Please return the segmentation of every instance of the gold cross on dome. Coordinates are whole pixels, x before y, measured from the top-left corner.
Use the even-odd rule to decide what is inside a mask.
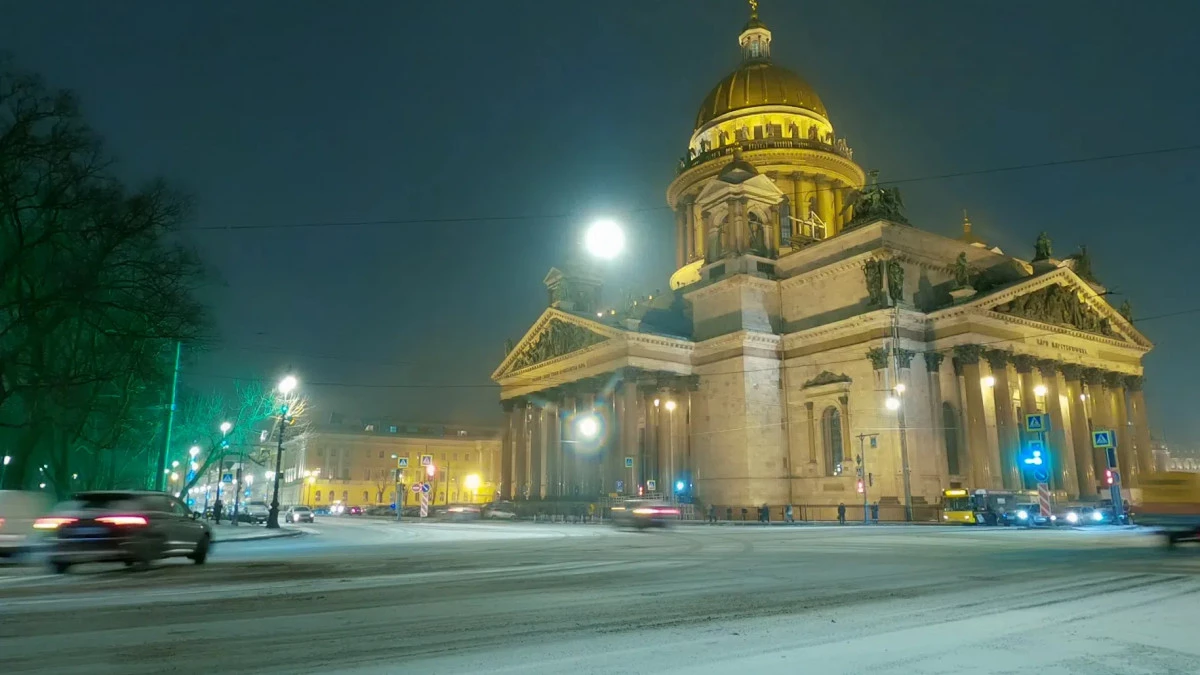
[[[758,0],[749,0],[749,4],[751,9],[751,14],[752,18],[757,18],[758,8]]]

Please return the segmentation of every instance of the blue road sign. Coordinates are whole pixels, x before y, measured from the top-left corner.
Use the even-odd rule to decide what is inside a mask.
[[[424,493],[429,493],[431,490],[431,485],[428,483],[422,483],[421,486],[421,491]]]
[[[657,486],[656,484],[656,480],[651,479],[646,481],[646,486],[648,491],[655,491]]]
[[[1112,485],[1119,486],[1121,482],[1120,477],[1120,473],[1116,470],[1111,470],[1112,480]]]
[[[397,457],[397,468],[403,469],[408,467],[408,457]]]
[[[433,464],[433,455],[428,454],[420,456],[420,464],[423,466],[428,466]]]
[[[634,465],[634,458],[627,455],[624,459],[625,468],[633,469]]]
[[[1092,432],[1093,446],[1096,448],[1111,448],[1115,447],[1115,433],[1111,430],[1097,430]]]
[[[222,475],[222,483],[233,483],[233,473],[226,473]]]
[[[1040,414],[1028,414],[1025,416],[1026,430],[1029,432],[1043,432],[1048,430],[1046,415]]]
[[[1048,482],[1049,474],[1046,468],[1040,467],[1033,471],[1033,476],[1036,482],[1040,483],[1044,483]]]
[[[615,483],[615,489],[618,493],[619,492],[623,491],[624,485],[624,481],[622,480],[617,480]]]

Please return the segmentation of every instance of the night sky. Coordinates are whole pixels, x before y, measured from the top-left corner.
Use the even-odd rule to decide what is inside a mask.
[[[628,225],[633,254],[606,269],[609,287],[646,292],[665,287],[673,259],[673,220],[663,198],[702,97],[739,62],[736,37],[748,14],[740,0],[462,0],[455,2],[75,2],[0,2],[0,45],[54,86],[77,90],[87,114],[132,183],[160,174],[195,196],[196,213],[188,236],[214,270],[206,295],[216,309],[221,349],[189,360],[181,383],[199,389],[228,386],[233,378],[275,377],[291,365],[320,410],[409,420],[488,422],[499,419],[498,392],[488,384],[507,338],[518,339],[546,305],[542,277],[577,248],[582,226],[596,215],[617,215]],[[863,168],[879,168],[884,181],[1200,144],[1200,95],[1194,39],[1200,2],[1052,2],[816,2],[761,0],[761,16],[774,33],[773,56],[812,82]],[[1014,172],[904,183],[901,187],[914,225],[953,236],[967,208],[978,234],[1010,253],[1030,257],[1037,232],[1048,230],[1060,258],[1087,243],[1099,278],[1134,304],[1136,319],[1197,308],[1197,150]],[[1137,324],[1158,346],[1147,360],[1147,384],[1155,432],[1175,442],[1200,440],[1194,381],[1200,375],[1199,312]],[[505,219],[412,223],[416,220],[486,218]]]

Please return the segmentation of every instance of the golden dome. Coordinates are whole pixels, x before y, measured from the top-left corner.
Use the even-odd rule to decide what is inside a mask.
[[[828,117],[824,105],[811,86],[797,75],[768,61],[746,62],[720,81],[705,98],[698,112],[694,129],[698,130],[711,121],[729,112],[751,107],[774,105],[798,107]]]

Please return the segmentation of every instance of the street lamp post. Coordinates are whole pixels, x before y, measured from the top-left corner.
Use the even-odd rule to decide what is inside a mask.
[[[282,469],[281,465],[286,421],[288,410],[286,396],[297,386],[298,382],[294,376],[288,375],[281,380],[277,388],[284,398],[280,413],[275,470],[273,474],[273,494],[268,517],[267,528],[272,529],[279,529],[279,492]]]
[[[12,461],[12,457],[6,454],[3,458],[2,468],[0,468],[0,489],[3,489],[5,482],[8,466]]]

